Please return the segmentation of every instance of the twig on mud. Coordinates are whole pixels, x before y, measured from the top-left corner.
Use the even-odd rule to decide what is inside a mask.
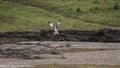
[[[43,46],[54,49],[54,50],[62,56],[62,58],[66,58],[63,54],[54,47],[51,47],[50,44],[43,44],[37,43],[39,44],[35,44],[39,46]]]

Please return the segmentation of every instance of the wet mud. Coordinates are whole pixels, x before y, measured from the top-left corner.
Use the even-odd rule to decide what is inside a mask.
[[[31,32],[27,31],[23,32],[0,32],[0,43],[8,43],[13,42],[28,41],[75,41],[80,42],[78,41],[89,42],[114,42],[119,43],[120,41],[120,30],[104,29],[100,29],[102,30],[94,31],[86,31],[72,30],[68,30],[60,31],[60,34],[56,35],[52,34],[55,32],[51,30],[42,30],[38,32]]]

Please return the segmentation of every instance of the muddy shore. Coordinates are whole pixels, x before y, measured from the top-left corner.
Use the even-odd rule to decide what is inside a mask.
[[[120,57],[119,57],[120,56],[120,43],[98,43],[98,42],[53,42],[53,41],[50,42],[50,41],[48,42],[48,41],[45,41],[45,42],[40,42],[40,41],[29,41],[29,42],[20,42],[20,43],[24,43],[25,45],[16,45],[16,44],[3,44],[0,46],[0,48],[5,49],[10,47],[11,49],[12,49],[13,52],[11,52],[12,51],[6,50],[6,52],[7,54],[4,53],[4,55],[2,54],[1,58],[0,58],[0,66],[2,68],[4,67],[4,68],[17,68],[17,67],[32,67],[36,65],[41,65],[41,64],[89,64],[90,65],[90,64],[93,64],[93,65],[120,65]],[[49,54],[46,54],[46,53],[42,54],[40,53],[42,48],[42,52],[47,50],[48,48],[46,49],[45,47],[39,46],[38,47],[31,48],[32,49],[24,50],[24,51],[21,51],[19,49],[26,48],[27,47],[27,48],[35,45],[27,45],[25,43],[31,43],[34,44],[34,43],[41,43],[41,44],[50,44],[50,46],[52,46],[52,47],[56,47],[58,51],[60,49],[60,51],[64,55],[64,57],[67,57],[65,59],[62,59],[62,56],[60,54],[56,54],[52,52],[52,54],[49,53]],[[25,57],[27,57],[26,55],[32,56],[31,57],[37,57],[34,59],[34,58],[31,59],[25,59]],[[66,44],[70,44],[70,47],[69,47],[68,46],[66,47]],[[39,54],[33,53],[36,51]],[[5,57],[5,55],[10,55]],[[40,58],[38,59],[38,56],[40,56]],[[18,49],[17,51],[15,49]],[[11,52],[12,54],[9,53]],[[64,48],[63,46],[65,46]],[[12,46],[13,48],[11,48]],[[15,51],[13,51],[14,49]],[[33,50],[35,51],[33,52]],[[16,53],[18,54],[16,55]],[[2,56],[4,56],[3,58]],[[62,51],[61,51],[62,48]],[[71,48],[73,48],[71,49]],[[78,49],[78,48],[80,48]],[[74,49],[75,48],[75,49]],[[19,51],[18,51],[19,50]],[[2,53],[2,52],[1,52]],[[39,52],[39,53],[38,52]]]
[[[15,31],[17,32],[0,32],[0,43],[6,43],[13,42],[28,41],[76,41],[80,42],[78,41],[89,42],[120,42],[120,30],[104,29],[102,29],[98,31],[86,31],[72,30],[68,30],[60,31],[60,34],[56,35],[53,35],[53,32],[55,31],[49,30],[42,30],[38,32],[31,32],[29,31],[19,32]]]

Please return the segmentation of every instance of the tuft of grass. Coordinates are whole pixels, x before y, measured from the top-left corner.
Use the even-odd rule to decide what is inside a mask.
[[[79,7],[78,9],[77,7],[76,12],[80,12],[81,11]]]
[[[114,4],[114,9],[116,9],[116,11],[119,7],[117,3]]]

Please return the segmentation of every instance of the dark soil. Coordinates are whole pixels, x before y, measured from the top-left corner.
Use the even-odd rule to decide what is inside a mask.
[[[53,32],[55,31],[49,30],[42,30],[39,32],[27,32],[29,31],[23,32],[0,32],[0,43],[8,43],[12,42],[25,41],[77,41],[92,42],[120,42],[120,30],[104,29],[102,29],[98,31],[86,31],[70,30],[60,31],[60,34],[56,35],[53,35]]]

